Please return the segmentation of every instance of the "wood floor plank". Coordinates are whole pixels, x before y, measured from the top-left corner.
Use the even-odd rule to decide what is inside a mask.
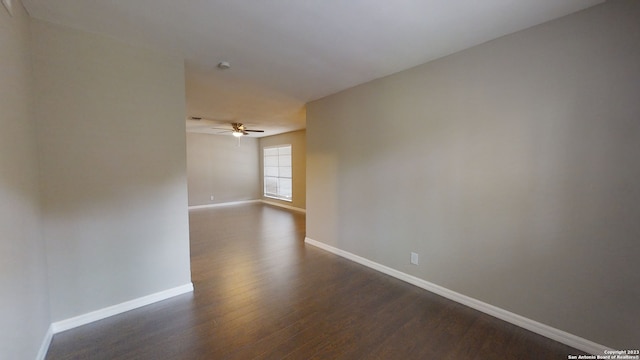
[[[253,359],[544,359],[566,359],[568,354],[583,354],[578,351],[321,250],[304,244],[305,214],[262,204],[248,204],[190,211],[190,227],[193,294],[186,294],[55,335],[47,355],[48,360],[73,359],[218,359],[238,360]]]

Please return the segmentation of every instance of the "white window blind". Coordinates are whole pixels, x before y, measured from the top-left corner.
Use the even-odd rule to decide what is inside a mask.
[[[263,149],[264,157],[264,196],[288,201],[292,201],[292,184],[291,145],[282,145],[273,147],[266,147]]]

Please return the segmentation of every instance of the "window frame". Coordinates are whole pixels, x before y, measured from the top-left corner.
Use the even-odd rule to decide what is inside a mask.
[[[282,201],[293,202],[293,162],[292,164],[293,146],[290,144],[280,144],[282,145],[265,146],[262,150],[262,163],[263,197]],[[267,162],[268,164],[267,156],[276,158],[277,162],[276,166],[270,165],[271,171],[276,167],[277,176],[269,175],[268,177]],[[289,197],[281,194],[281,193],[283,178],[287,183],[286,179],[290,184]],[[268,179],[276,179],[276,192],[268,192],[267,188]],[[288,155],[288,166],[282,166],[280,163],[281,157]],[[277,149],[279,153],[276,155],[267,155],[267,150],[272,150]],[[285,176],[281,176],[281,168],[288,168],[289,177],[286,176],[286,170],[285,172]],[[280,154],[280,149],[289,147],[288,154]]]

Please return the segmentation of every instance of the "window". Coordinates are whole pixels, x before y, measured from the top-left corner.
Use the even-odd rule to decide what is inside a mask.
[[[264,196],[292,202],[292,186],[291,145],[282,145],[274,147],[265,147],[263,151],[264,155]]]

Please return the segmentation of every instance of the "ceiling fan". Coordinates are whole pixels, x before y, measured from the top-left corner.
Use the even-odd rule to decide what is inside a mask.
[[[211,128],[218,130],[224,130],[218,133],[222,134],[223,133],[230,133],[236,137],[240,137],[248,135],[252,132],[257,133],[262,133],[265,131],[263,130],[251,129],[247,129],[246,126],[241,123],[237,122],[230,122],[232,129],[224,128]],[[201,117],[190,116],[189,119],[198,121],[203,120],[208,120]]]
[[[248,129],[241,123],[231,123],[233,130],[231,130],[233,136],[238,137],[249,135],[250,132],[260,133],[264,132],[264,130],[260,130]]]

